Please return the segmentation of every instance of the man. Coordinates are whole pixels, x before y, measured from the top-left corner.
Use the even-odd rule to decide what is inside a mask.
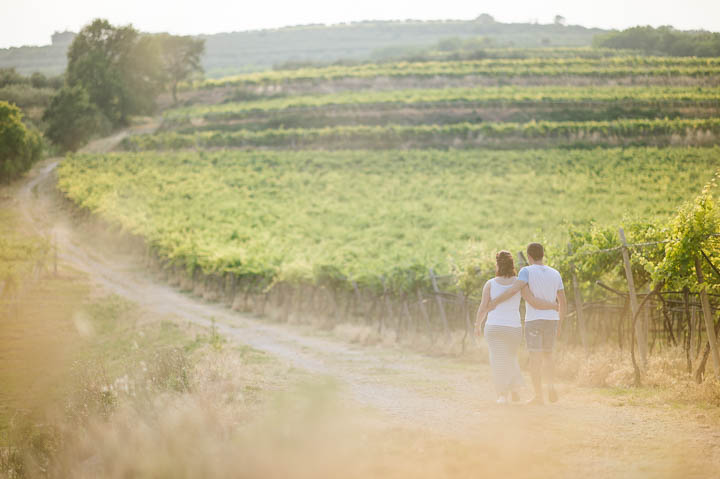
[[[567,305],[562,278],[558,271],[544,264],[544,247],[538,243],[530,243],[527,248],[527,254],[529,265],[521,269],[514,284],[501,295],[490,302],[489,306],[492,310],[498,305],[511,297],[523,288],[528,287],[535,297],[551,302],[557,301],[558,309],[536,309],[526,302],[525,331],[527,349],[530,354],[530,370],[535,396],[528,404],[543,404],[542,374],[544,368],[545,380],[548,384],[549,402],[555,402],[559,399],[554,386],[554,367],[552,355],[555,341],[561,322],[566,317]]]

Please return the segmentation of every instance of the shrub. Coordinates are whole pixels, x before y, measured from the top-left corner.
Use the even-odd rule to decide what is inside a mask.
[[[36,107],[45,108],[49,105],[52,97],[55,92],[50,88],[37,88],[21,84],[15,84],[2,87],[0,87],[0,101],[6,101],[14,104],[23,109]]]
[[[43,117],[48,124],[45,134],[52,142],[66,151],[73,151],[83,145],[93,136],[109,130],[109,122],[95,105],[91,103],[87,91],[80,86],[63,87],[52,100]]]
[[[25,125],[22,121],[22,114],[19,108],[4,101],[0,101],[0,181],[7,181],[13,179],[30,168],[32,164],[42,156],[42,142],[39,134]]]

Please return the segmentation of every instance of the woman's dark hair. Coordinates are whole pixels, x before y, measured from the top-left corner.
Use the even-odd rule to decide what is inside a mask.
[[[509,251],[503,250],[496,253],[496,275],[503,277],[511,277],[516,275],[516,272],[512,255]]]

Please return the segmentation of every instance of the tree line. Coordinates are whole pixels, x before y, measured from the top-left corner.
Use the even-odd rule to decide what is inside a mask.
[[[43,118],[47,123],[46,137],[63,150],[73,150],[83,145],[90,137],[127,125],[131,116],[149,114],[154,111],[156,98],[161,93],[168,90],[172,93],[173,101],[177,101],[178,84],[201,72],[200,58],[204,50],[204,40],[191,37],[162,34],[151,35],[143,34],[131,26],[113,26],[106,20],[98,19],[82,29],[74,39],[68,51],[68,65],[63,86],[52,100]]]
[[[64,75],[50,78],[38,72],[26,78],[14,69],[0,69],[0,181],[8,181],[28,170],[33,163],[39,159],[45,146],[37,126],[44,131],[44,136],[59,151],[70,151],[79,148],[91,138],[128,125],[132,116],[154,113],[157,95],[168,90],[172,94],[173,102],[177,102],[178,84],[202,73],[200,60],[204,50],[204,40],[186,36],[141,33],[130,25],[112,26],[107,20],[97,19],[80,31],[74,38],[68,52],[68,66]],[[28,119],[20,108],[45,109],[41,117]]]
[[[720,56],[720,33],[704,31],[683,31],[677,30],[670,26],[663,26],[656,28],[649,26],[637,26],[625,30],[596,35],[593,39],[593,46],[603,48],[636,50],[649,55],[712,57]]]

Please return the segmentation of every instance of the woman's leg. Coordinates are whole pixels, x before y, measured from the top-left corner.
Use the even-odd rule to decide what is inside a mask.
[[[498,398],[509,396],[513,379],[513,361],[516,365],[516,356],[513,356],[514,328],[499,326],[486,325],[485,332],[485,336],[488,343],[488,347],[490,356],[490,363],[496,391]]]
[[[512,360],[510,368],[510,374],[511,378],[509,387],[512,392],[516,392],[526,385],[518,362],[518,353],[522,340],[522,328],[512,328],[514,330],[511,336],[510,335],[511,340],[509,344],[510,349],[510,353]]]

